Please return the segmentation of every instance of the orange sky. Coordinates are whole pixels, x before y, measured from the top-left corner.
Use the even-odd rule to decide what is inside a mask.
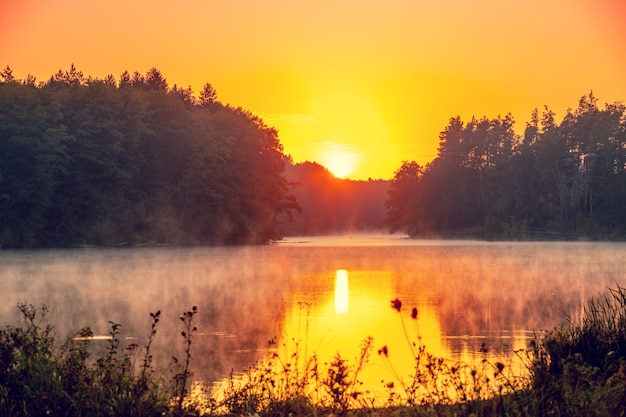
[[[576,107],[579,98],[592,90],[601,103],[626,100],[626,2],[619,0],[441,0],[301,0],[131,0],[86,1],[82,0],[0,0],[0,67],[10,66],[19,79],[30,73],[42,82],[60,69],[67,70],[73,62],[83,73],[101,78],[110,73],[118,77],[124,70],[145,72],[152,67],[158,68],[170,83],[199,91],[207,80],[217,89],[219,100],[248,109],[279,130],[280,141],[295,161],[313,160],[338,170],[352,168],[349,179],[391,178],[403,160],[415,160],[423,164],[435,158],[439,133],[455,115],[468,119],[473,115],[493,117],[512,112],[521,131],[533,108],[548,105],[561,118],[568,107]]]

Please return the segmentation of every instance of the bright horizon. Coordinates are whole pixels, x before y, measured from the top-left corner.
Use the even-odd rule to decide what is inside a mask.
[[[435,158],[440,134],[451,117],[493,117],[512,113],[521,132],[533,109],[546,105],[562,119],[567,109],[576,107],[580,97],[593,91],[600,104],[626,100],[626,27],[622,21],[626,15],[626,3],[619,0],[529,0],[524,2],[391,0],[383,2],[349,0],[237,2],[222,0],[193,0],[183,3],[136,1],[83,2],[76,0],[39,0],[31,2],[0,0],[0,67],[10,66],[18,79],[31,74],[43,82],[59,70],[67,71],[72,63],[86,75],[101,77],[136,71],[144,74],[154,66],[165,76],[170,86],[191,87],[197,94],[208,81],[216,88],[219,101],[251,111],[277,130],[285,152],[297,162],[315,161],[350,179],[391,178],[404,159],[424,164]]]

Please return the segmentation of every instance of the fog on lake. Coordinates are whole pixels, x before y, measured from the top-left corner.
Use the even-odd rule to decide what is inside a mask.
[[[419,343],[438,356],[470,362],[487,354],[510,363],[515,350],[525,349],[536,332],[547,331],[567,320],[580,320],[584,302],[626,282],[626,243],[569,242],[495,243],[472,241],[419,241],[397,236],[349,236],[328,238],[290,238],[269,246],[197,248],[152,247],[148,248],[0,251],[0,324],[18,325],[22,321],[16,306],[18,302],[49,305],[46,323],[52,323],[60,340],[88,326],[98,335],[107,335],[111,321],[122,324],[123,343],[145,343],[150,331],[150,312],[162,311],[154,348],[156,365],[165,370],[173,357],[184,356],[179,315],[197,305],[199,312],[194,320],[199,329],[192,346],[194,378],[207,382],[222,379],[251,365],[276,349],[298,345],[304,355],[316,354],[322,363],[331,361],[337,353],[351,362],[359,355],[361,341],[373,337],[373,353],[361,376],[370,391],[382,390],[381,380],[393,380],[393,373],[409,374],[413,366],[411,343]],[[389,354],[385,358],[375,353],[384,347]],[[392,308],[392,300],[401,301],[401,308]]]

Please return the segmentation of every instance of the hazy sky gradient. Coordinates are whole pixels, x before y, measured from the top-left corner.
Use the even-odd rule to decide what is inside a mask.
[[[0,0],[0,66],[9,65],[19,79],[30,73],[42,82],[60,69],[67,70],[73,62],[84,74],[99,77],[158,68],[170,83],[198,91],[208,81],[216,88],[219,100],[248,109],[278,129],[281,142],[296,161],[313,160],[330,165],[333,157],[353,161],[357,166],[349,178],[391,178],[403,160],[415,160],[423,164],[435,158],[439,133],[453,116],[468,118],[512,113],[521,132],[533,108],[548,105],[561,118],[568,107],[576,107],[579,98],[592,90],[601,103],[626,100],[626,2],[619,0],[527,0],[523,1],[465,0],[430,1],[414,0],[303,0],[187,0],[180,2],[157,0],[90,2],[74,0]]]

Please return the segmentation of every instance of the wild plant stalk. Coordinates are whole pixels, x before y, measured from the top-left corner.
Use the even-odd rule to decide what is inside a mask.
[[[197,306],[193,306],[191,310],[183,313],[179,318],[183,323],[183,330],[180,335],[184,338],[184,346],[185,358],[182,371],[175,376],[178,386],[176,393],[178,397],[178,401],[177,402],[179,411],[183,409],[183,403],[187,395],[187,382],[191,375],[189,368],[191,359],[191,351],[192,337],[197,331],[197,327],[193,323],[193,318],[198,312]]]
[[[98,359],[97,363],[104,373],[104,377],[107,382],[110,382],[110,378],[112,377],[112,373],[115,369],[117,364],[116,359],[120,341],[118,337],[121,325],[120,324],[109,321],[110,328],[109,333],[110,338],[108,342],[108,345],[105,356]]]
[[[359,388],[361,384],[358,379],[360,373],[367,363],[372,349],[373,341],[373,337],[367,337],[361,344],[360,354],[356,361],[356,366],[349,366],[348,361],[344,359],[338,354],[331,363],[327,371],[327,378],[323,381],[325,388],[329,394],[332,402],[331,406],[333,410],[338,411],[344,414],[354,405],[364,404],[359,402],[364,394]]]
[[[299,302],[300,313],[305,306],[306,308],[305,323],[304,342],[305,340],[304,347],[304,355],[303,357],[306,362],[309,356],[308,355],[308,342],[309,332],[310,316],[310,312],[311,304],[309,303]],[[300,314],[298,324],[298,337],[300,338],[301,329],[300,329],[302,317],[302,314]],[[296,372],[299,372],[299,365],[296,361]],[[296,378],[298,378],[298,374],[296,374]]]
[[[357,359],[357,364],[353,371],[352,380],[350,381],[350,385],[352,388],[353,393],[351,395],[355,398],[362,393],[355,390],[356,387],[360,385],[358,378],[359,375],[369,361],[373,347],[374,340],[371,336],[363,340],[361,344],[361,348],[359,357]]]
[[[403,316],[399,314],[405,338],[413,354],[415,372],[407,384],[398,374],[389,360],[389,350],[386,345],[378,351],[391,371],[394,379],[386,385],[389,391],[389,397],[388,404],[394,404],[398,402],[411,406],[427,405],[431,407],[445,406],[449,408],[467,408],[464,404],[474,404],[499,396],[506,395],[518,389],[523,389],[524,385],[516,384],[509,373],[505,373],[505,364],[499,361],[492,363],[488,360],[486,344],[480,348],[484,356],[479,363],[473,366],[459,362],[452,362],[447,359],[434,356],[427,351],[426,346],[421,344],[418,321],[418,309],[414,307],[411,311],[411,317],[415,323],[416,343],[409,338]],[[402,302],[397,298],[391,301],[391,307],[400,314],[402,310]],[[394,380],[400,384],[403,397],[398,396],[394,390]]]
[[[37,321],[37,308],[32,304],[18,303],[17,307],[22,314],[26,325],[24,332],[19,332],[18,336],[22,338],[20,346],[23,350],[24,355],[30,358],[38,354],[49,355],[52,353],[54,340],[52,336],[53,327],[48,324],[43,328],[39,325],[45,318],[50,308],[45,304],[41,304],[40,309],[40,317]]]
[[[411,350],[413,357],[417,356],[416,343],[411,340],[408,334],[403,316],[400,314],[400,319],[405,339]],[[397,297],[396,299],[392,300],[391,303],[392,308],[396,310],[398,313],[401,313],[402,303]],[[417,308],[413,308],[412,313],[412,317],[414,321],[417,321]],[[418,338],[421,342],[421,338],[418,330]]]
[[[150,313],[150,317],[152,318],[151,331],[147,342],[145,347],[145,351],[141,366],[141,373],[139,378],[140,388],[142,390],[146,390],[148,387],[148,381],[151,380],[152,375],[153,371],[152,364],[153,357],[151,353],[151,346],[157,331],[156,327],[159,321],[161,312],[159,309],[156,313]]]
[[[417,365],[421,356],[422,356],[423,350],[421,346],[416,346],[416,343],[411,340],[408,333],[404,319],[401,312],[402,308],[402,302],[397,298],[391,301],[391,307],[399,313],[403,332],[406,341],[410,349],[416,364]],[[379,349],[378,352],[379,356],[383,356],[385,360],[385,364],[395,380],[400,384],[404,392],[407,393],[412,390],[410,386],[407,386],[404,380],[397,372],[389,359],[389,349],[386,345]],[[418,314],[417,308],[412,308],[412,318],[416,323]],[[393,381],[387,383],[386,387],[391,393],[395,385]],[[417,323],[415,325],[417,339],[421,344],[421,337]],[[412,382],[412,385],[415,385],[415,377]]]

